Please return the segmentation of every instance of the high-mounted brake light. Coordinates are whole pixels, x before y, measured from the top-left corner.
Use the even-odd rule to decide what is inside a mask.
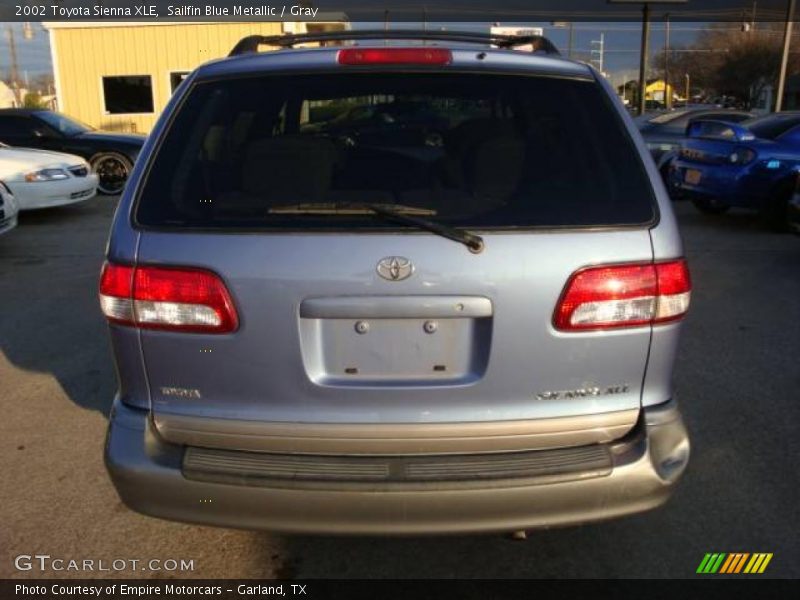
[[[338,51],[337,60],[338,64],[345,65],[444,65],[452,63],[452,53],[449,49],[420,47],[422,48],[346,48]]]
[[[663,323],[679,319],[687,312],[690,299],[691,283],[687,265],[684,259],[653,264],[631,264],[590,267],[575,272],[568,282],[554,313],[553,322],[556,329],[567,331],[596,330],[602,329],[639,326]]]
[[[202,333],[227,333],[238,329],[238,318],[231,296],[221,279],[215,274],[206,270],[139,266],[135,267],[105,263],[101,274],[100,285],[100,304],[103,312],[110,322],[142,328],[171,330]]]

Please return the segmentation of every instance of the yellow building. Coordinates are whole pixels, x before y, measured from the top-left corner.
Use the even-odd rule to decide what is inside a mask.
[[[676,98],[674,89],[672,85],[667,86],[662,78],[648,82],[645,88],[645,100],[652,100],[663,103],[668,96],[665,93],[665,86],[668,90],[668,94],[670,94],[673,100]]]
[[[44,25],[49,32],[58,110],[99,129],[148,133],[176,87],[190,71],[206,61],[226,56],[240,39],[252,34],[273,35],[281,33],[344,29],[346,23],[330,21],[325,23],[248,22],[244,23],[195,23],[69,22],[49,22]]]

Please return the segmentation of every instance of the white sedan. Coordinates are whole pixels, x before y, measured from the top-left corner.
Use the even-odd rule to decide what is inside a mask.
[[[17,225],[17,217],[18,209],[14,197],[6,185],[0,180],[0,234],[8,232]]]
[[[0,178],[15,197],[19,210],[39,209],[65,205],[83,201],[96,196],[98,181],[98,177],[83,158],[68,154],[24,148],[10,147],[0,143]]]

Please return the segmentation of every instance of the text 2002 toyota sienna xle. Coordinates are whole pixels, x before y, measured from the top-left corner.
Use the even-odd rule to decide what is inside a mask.
[[[682,319],[689,305],[690,281],[672,209],[646,148],[607,83],[588,66],[561,59],[542,38],[535,53],[492,47],[481,36],[437,34],[425,46],[360,40],[359,45],[253,52],[260,39],[243,39],[233,57],[203,65],[180,87],[146,144],[117,210],[100,282],[100,302],[109,325],[119,378],[106,447],[106,464],[123,502],[141,513],[182,521],[293,532],[418,534],[444,532],[509,531],[598,520],[645,510],[664,503],[687,464],[690,444],[669,383]],[[494,47],[512,43],[510,38],[493,38]]]

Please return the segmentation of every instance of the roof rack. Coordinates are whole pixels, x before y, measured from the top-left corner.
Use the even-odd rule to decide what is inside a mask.
[[[357,31],[335,31],[299,34],[287,34],[274,36],[252,35],[241,39],[230,52],[229,57],[258,52],[259,46],[266,45],[284,48],[291,48],[298,44],[318,42],[376,40],[444,41],[485,45],[492,45],[502,48],[512,48],[525,45],[532,45],[533,52],[554,55],[560,54],[557,49],[547,37],[536,35],[515,35],[463,32],[411,30],[359,30]]]

